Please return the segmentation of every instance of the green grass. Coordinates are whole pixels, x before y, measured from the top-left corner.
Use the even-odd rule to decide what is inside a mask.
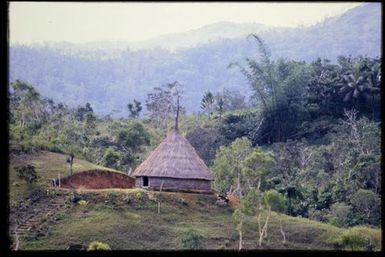
[[[157,214],[156,193],[139,189],[76,190],[81,198],[89,202],[83,210],[78,203],[69,202],[71,190],[61,189],[59,194],[53,194],[48,197],[60,197],[67,200],[68,208],[59,209],[54,212],[55,222],[50,220],[48,234],[36,239],[23,239],[19,249],[28,250],[38,250],[49,249],[54,250],[65,249],[71,244],[80,244],[87,246],[93,241],[100,241],[109,245],[112,250],[129,249],[148,250],[171,249],[183,249],[181,239],[188,230],[192,228],[203,236],[203,248],[208,249],[238,249],[238,234],[232,219],[232,208],[215,206],[215,196],[183,193],[162,192],[161,214]],[[268,227],[268,238],[263,242],[262,249],[281,249],[334,250],[335,246],[331,239],[336,238],[345,230],[328,224],[297,217],[282,215],[283,224],[286,235],[287,242],[283,245],[280,231],[278,214],[273,213]],[[65,161],[66,156],[54,153],[43,152],[26,158],[11,160],[10,189],[13,200],[22,195],[27,193],[26,185],[21,182],[14,173],[13,169],[16,165],[31,163],[35,165],[40,179],[36,186],[49,185],[50,179],[55,178],[58,172],[62,174],[67,174],[68,165]],[[255,216],[248,220],[244,233],[244,249],[258,249],[257,221]],[[381,230],[362,226],[355,228],[361,233],[368,235],[375,246],[375,250],[381,250]],[[81,160],[76,160],[76,171],[100,167]],[[35,205],[41,213],[46,213],[50,210],[48,206],[44,207],[45,199]],[[20,186],[12,186],[13,182],[19,182]]]
[[[91,242],[97,240],[108,244],[113,249],[131,249],[148,250],[171,249],[183,249],[181,239],[188,229],[192,228],[204,237],[203,244],[204,249],[237,249],[238,235],[232,222],[232,211],[230,207],[221,207],[209,204],[211,196],[206,196],[208,204],[204,204],[199,195],[178,193],[164,193],[162,202],[161,213],[157,215],[157,201],[146,198],[141,199],[133,197],[127,204],[127,197],[137,194],[138,189],[127,189],[119,191],[114,190],[114,202],[109,201],[109,190],[86,192],[79,191],[80,195],[89,202],[84,210],[77,204],[73,203],[71,209],[62,214],[60,220],[50,225],[50,234],[37,240],[24,242],[21,248],[26,250],[49,249],[66,249],[69,244],[81,244],[86,246]],[[268,230],[268,239],[264,241],[262,249],[285,249],[330,250],[334,249],[333,243],[328,239],[335,237],[345,229],[337,228],[331,225],[305,219],[282,215],[284,229],[286,233],[287,242],[283,245],[279,227],[279,214],[273,213]],[[257,240],[257,225],[255,217],[251,217],[244,232],[244,248],[249,249],[258,249]],[[361,232],[370,236],[376,246],[376,250],[380,249],[381,230],[363,227]],[[183,204],[178,200],[183,197],[188,205]]]

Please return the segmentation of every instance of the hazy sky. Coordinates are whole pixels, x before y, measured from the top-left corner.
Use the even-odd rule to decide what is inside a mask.
[[[340,14],[351,8],[362,4],[357,2],[294,3],[256,3],[248,2],[238,3],[234,2],[212,3],[145,3],[121,2],[111,3],[85,2],[81,3],[41,2],[11,2],[9,10],[10,42],[29,43],[47,41],[66,41],[76,43],[95,41],[112,41],[116,40],[133,41],[139,41],[149,39],[159,35],[171,33],[182,32],[220,21],[245,22],[258,22],[266,25],[294,27],[300,25],[311,25],[323,20],[324,18]]]

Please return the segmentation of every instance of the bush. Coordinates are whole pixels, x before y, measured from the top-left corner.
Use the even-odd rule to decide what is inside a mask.
[[[123,200],[128,204],[132,204],[130,203],[136,204],[134,203],[144,204],[149,198],[147,194],[144,190],[140,189],[131,189],[124,198]]]
[[[116,151],[111,147],[107,148],[107,149],[103,158],[103,164],[108,167],[116,169],[118,169],[120,165],[120,161],[121,157],[118,151]]]
[[[353,225],[352,222],[353,221],[352,214],[352,208],[351,206],[344,203],[334,203],[331,207],[332,221],[330,222],[334,225],[341,227],[347,227]]]
[[[360,189],[352,195],[350,201],[356,213],[360,218],[360,223],[368,223],[372,225],[376,225],[377,226],[381,224],[381,199],[379,195],[369,190]]]
[[[108,202],[112,203],[116,203],[118,197],[118,193],[114,191],[109,191],[107,194],[107,196]]]
[[[37,176],[36,171],[34,166],[30,165],[25,165],[27,166],[17,167],[15,169],[17,173],[18,177],[24,180],[29,184],[31,184],[37,180]]]
[[[183,247],[189,249],[201,249],[202,247],[203,242],[202,242],[204,237],[200,234],[192,229],[189,229],[183,236],[181,240],[182,242]]]
[[[183,198],[179,198],[179,203],[186,206],[188,205],[188,202]]]
[[[349,229],[342,232],[338,234],[333,238],[330,241],[334,246],[337,249],[349,250],[354,251],[373,251],[375,247],[373,240],[373,239],[357,227],[356,227]]]
[[[76,203],[81,200],[80,194],[76,191],[74,190],[72,190],[70,196],[70,201],[74,203]]]
[[[81,209],[85,209],[88,203],[88,202],[84,200],[80,200],[78,203]]]
[[[87,249],[87,251],[100,250],[111,250],[110,246],[108,244],[100,242],[101,241],[94,241],[90,243]]]

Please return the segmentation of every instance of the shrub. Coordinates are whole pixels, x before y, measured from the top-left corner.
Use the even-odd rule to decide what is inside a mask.
[[[111,250],[110,246],[108,244],[100,242],[101,241],[94,241],[90,243],[87,249],[87,251],[100,250]]]
[[[149,198],[147,194],[144,190],[140,189],[131,189],[124,198],[123,200],[128,204],[133,204],[137,203],[144,204]]]
[[[70,194],[70,200],[71,202],[76,203],[81,200],[80,194],[76,191],[74,190],[72,190]]]
[[[179,203],[186,206],[188,205],[188,202],[183,198],[179,198]]]
[[[87,207],[88,202],[84,200],[80,200],[78,203],[81,209],[85,209],[86,205]]]
[[[135,193],[135,199],[139,201],[142,201],[144,197],[144,192],[140,191],[139,191]]]
[[[25,165],[27,166],[17,167],[15,169],[17,173],[18,177],[24,180],[29,184],[31,184],[37,180],[37,176],[36,171],[34,166],[30,165]]]
[[[118,197],[118,193],[114,191],[109,191],[107,194],[107,196],[108,202],[112,203],[116,203],[116,201]]]
[[[143,190],[136,190],[133,192],[134,200],[137,202],[142,202],[148,200],[148,196],[146,192]]]
[[[374,225],[381,225],[381,199],[379,195],[369,190],[360,189],[352,195],[350,201],[355,211],[361,218],[361,223],[368,223]]]
[[[198,249],[202,248],[202,242],[204,237],[200,234],[192,229],[189,229],[183,236],[181,240],[184,248],[193,249]]]
[[[372,238],[366,234],[357,227],[356,227],[349,229],[342,232],[338,234],[329,241],[334,245],[334,247],[337,249],[349,250],[354,251],[369,251],[374,250],[375,246]]]
[[[108,167],[116,169],[119,168],[120,164],[120,161],[121,157],[118,151],[116,151],[111,147],[107,148],[107,149],[103,158],[103,164]]]
[[[331,224],[341,227],[346,227],[352,225],[352,208],[351,206],[344,203],[341,203],[337,202],[339,203],[334,203],[331,207],[332,220]]]

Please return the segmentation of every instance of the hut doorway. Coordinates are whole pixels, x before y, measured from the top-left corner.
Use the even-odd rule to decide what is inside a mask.
[[[143,177],[143,182],[142,180],[143,184],[142,182],[143,187],[148,187],[149,185],[149,180],[147,176],[143,176],[142,179]]]

